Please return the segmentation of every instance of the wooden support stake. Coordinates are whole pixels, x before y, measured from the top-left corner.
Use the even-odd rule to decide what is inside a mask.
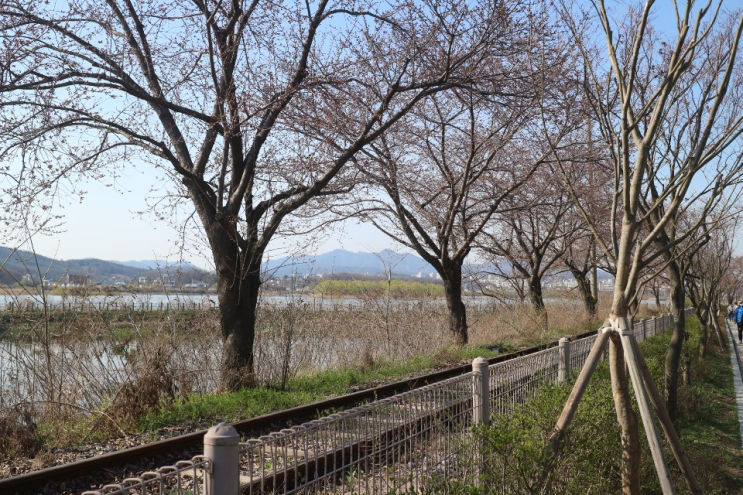
[[[664,495],[675,495],[675,490],[665,458],[658,433],[647,396],[646,388],[640,372],[635,349],[632,343],[633,335],[626,318],[619,318],[617,322],[625,358],[627,364],[643,422],[644,428],[661,486]]]
[[[587,387],[591,377],[598,363],[601,359],[609,334],[600,330],[599,331],[597,338],[575,383],[568,399],[549,439],[547,448],[543,454],[542,467],[542,474],[540,477],[540,484],[544,485],[556,456],[565,431],[570,424],[580,401]]]
[[[633,337],[631,340],[639,366],[649,393],[650,400],[658,416],[665,435],[669,442],[671,449],[692,494],[697,495],[702,495],[702,490],[697,481],[695,475],[685,451],[681,444],[675,428],[671,420],[660,393],[655,384],[636,340]]]
[[[570,424],[580,401],[588,385],[598,363],[602,359],[611,328],[604,328],[599,330],[596,340],[576,381],[569,397],[550,437],[541,462],[541,471],[539,486],[545,486],[551,470],[556,459],[558,450],[566,429]]]
[[[577,379],[550,438],[550,442],[555,453],[565,430],[570,424],[580,401],[587,387],[591,377],[600,359],[609,336],[607,332],[600,332]]]

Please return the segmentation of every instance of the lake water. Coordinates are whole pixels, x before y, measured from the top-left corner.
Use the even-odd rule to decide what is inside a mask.
[[[0,294],[0,311],[10,308],[35,309],[43,308],[45,298],[48,308],[55,309],[95,309],[100,310],[113,309],[156,310],[183,307],[201,307],[206,308],[217,305],[217,299],[216,294],[144,294],[133,293],[129,294],[96,295],[84,296],[62,295],[48,295],[44,298],[38,295],[21,294],[17,295],[7,294]]]
[[[218,306],[217,294],[197,294],[171,293],[165,294],[131,293],[122,294],[81,296],[65,295],[47,295],[45,299],[48,307],[54,310],[68,309],[77,310],[114,310],[119,309],[136,310],[203,309],[214,308]],[[266,295],[261,298],[261,303],[268,306],[285,307],[291,304],[298,305],[314,310],[329,310],[360,309],[370,304],[377,306],[386,302],[382,299],[347,298],[328,298],[320,296],[300,296]],[[0,294],[0,310],[15,309],[42,309],[45,301],[41,296],[25,294],[16,295],[8,294]],[[389,302],[397,308],[404,307],[414,308],[421,304],[446,305],[443,298],[418,300],[414,299],[393,299]],[[491,298],[480,296],[465,297],[465,304],[472,309],[488,309],[499,303]]]

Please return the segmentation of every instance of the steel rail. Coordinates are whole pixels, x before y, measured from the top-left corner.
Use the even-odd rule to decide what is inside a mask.
[[[0,480],[0,493],[11,493],[28,491],[43,486],[52,481],[68,480],[84,475],[90,475],[96,471],[108,467],[122,465],[200,445],[207,430],[200,430],[194,432],[98,456],[6,478]],[[388,384],[264,415],[233,423],[239,433],[253,433],[268,428],[274,430],[292,423],[296,424],[297,419],[315,418],[329,410],[341,408],[346,409],[372,400],[376,400],[467,373],[472,372],[472,364],[467,364]],[[490,365],[506,361],[558,346],[556,341],[551,343],[497,356],[488,359]],[[577,339],[594,335],[595,330],[572,337]]]

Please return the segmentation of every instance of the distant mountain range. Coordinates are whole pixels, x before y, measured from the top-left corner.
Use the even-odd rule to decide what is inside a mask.
[[[154,279],[166,275],[183,279],[184,283],[189,283],[189,277],[197,277],[208,273],[189,262],[171,263],[160,260],[107,261],[98,259],[58,260],[21,250],[16,251],[0,246],[0,283],[11,285],[23,280],[37,282],[41,278],[57,282],[70,280],[70,276],[86,278],[89,282],[98,283],[127,282],[143,277]],[[398,253],[390,250],[385,250],[378,253],[354,252],[340,249],[321,254],[285,257],[265,260],[264,268],[268,277],[282,277],[286,275],[313,275],[340,273],[371,275],[385,275],[390,269],[395,276],[433,276],[434,269],[421,258],[415,255]]]
[[[82,278],[89,283],[126,283],[144,277],[150,283],[156,280],[178,284],[204,283],[209,287],[215,280],[215,274],[201,269],[189,262],[171,263],[160,260],[105,261],[97,259],[57,260],[20,250],[14,252],[8,248],[0,246],[0,284],[12,285],[22,280],[38,282],[40,276],[50,281],[78,283]],[[286,257],[264,260],[265,278],[280,278],[294,274],[301,276],[311,275],[352,274],[371,276],[385,276],[390,269],[394,277],[412,277],[436,278],[435,269],[421,258],[413,254],[404,254],[389,250],[384,250],[377,253],[357,252],[338,249],[327,253]],[[478,271],[485,269],[483,265],[472,265]],[[611,276],[600,271],[599,278],[606,278]],[[560,278],[573,278],[568,274],[563,274]]]
[[[129,261],[116,261],[112,260],[109,262],[135,268],[147,270],[161,270],[166,269],[170,270],[191,271],[204,271],[204,270],[187,261],[184,261],[176,263],[170,263],[166,261],[158,260],[145,260],[137,261],[133,260]]]
[[[58,282],[85,280],[94,283],[124,283],[144,277],[150,281],[158,279],[182,279],[183,283],[188,283],[195,279],[201,280],[207,273],[189,262],[171,264],[155,260],[122,262],[93,259],[67,260],[57,260],[27,251],[12,249],[0,246],[0,283],[10,285],[23,281],[32,281],[36,283],[41,279]]]
[[[265,268],[269,277],[279,277],[295,273],[299,275],[315,274],[350,273],[369,275],[385,275],[390,269],[393,275],[412,276],[419,274],[426,276],[431,274],[435,270],[421,258],[412,254],[403,254],[388,250],[383,250],[378,253],[360,252],[354,252],[338,249],[324,254],[285,257],[274,259],[270,259],[265,262]]]

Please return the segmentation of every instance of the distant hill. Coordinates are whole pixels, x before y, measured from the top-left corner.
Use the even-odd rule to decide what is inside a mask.
[[[35,283],[39,282],[39,271],[42,277],[52,282],[62,282],[81,283],[85,281],[89,283],[125,283],[137,280],[141,277],[146,277],[150,282],[154,280],[172,281],[177,284],[204,283],[208,286],[212,284],[214,276],[188,262],[173,264],[155,261],[121,262],[96,259],[64,260],[56,260],[40,255],[35,256],[32,252],[20,250],[16,251],[0,245],[0,284],[12,285],[29,278]]]
[[[205,271],[187,261],[184,261],[173,263],[161,260],[119,261],[112,260],[109,262],[120,264],[126,266],[148,270],[166,270],[170,272],[181,270],[182,272],[189,271]]]
[[[266,261],[265,266],[269,276],[278,277],[291,274],[295,272],[300,275],[311,274],[346,273],[353,273],[369,275],[376,275],[386,273],[388,266],[394,275],[414,276],[420,273],[427,275],[434,271],[432,267],[420,257],[412,254],[403,254],[388,250],[384,250],[378,253],[360,252],[354,252],[338,249],[327,253],[312,255],[285,257]]]
[[[65,260],[56,260],[27,251],[19,250],[14,252],[9,248],[0,246],[0,283],[12,285],[18,281],[23,280],[24,276],[29,276],[35,283],[39,281],[39,271],[43,278],[53,281],[60,281],[67,275],[74,275],[87,276],[91,282],[101,282],[113,279],[130,280],[143,275],[146,270],[97,259]]]
[[[153,260],[127,261],[107,261],[98,259],[58,260],[20,250],[14,252],[8,248],[0,246],[0,265],[4,264],[0,270],[0,283],[11,285],[29,275],[35,283],[39,280],[38,270],[49,281],[62,281],[69,276],[83,276],[93,283],[129,282],[145,276],[150,280],[164,277],[188,283],[201,280],[208,284],[215,274],[209,274],[188,262],[171,264],[163,261]],[[379,253],[355,252],[339,249],[330,252],[316,255],[285,257],[268,261],[265,266],[269,276],[279,277],[295,273],[303,275],[310,274],[348,273],[368,275],[376,275],[385,274],[388,267],[392,269],[393,274],[399,276],[415,276],[420,273],[424,276],[429,276],[434,269],[418,256],[386,250]]]

